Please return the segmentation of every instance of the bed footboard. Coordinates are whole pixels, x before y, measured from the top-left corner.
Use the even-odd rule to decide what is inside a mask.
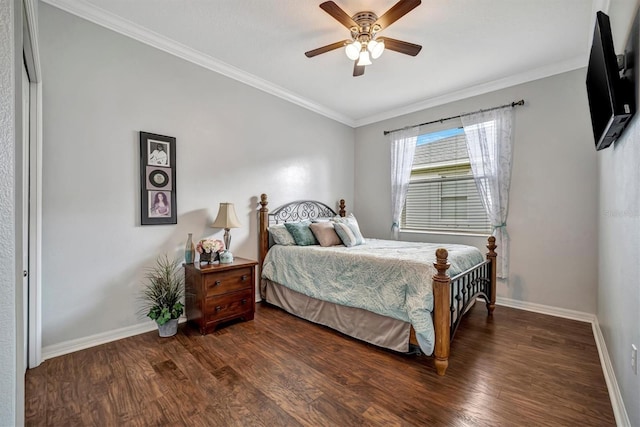
[[[477,298],[483,298],[486,303],[488,315],[492,315],[495,308],[496,288],[496,250],[495,237],[489,236],[487,247],[489,251],[486,255],[486,261],[452,278],[447,275],[447,270],[450,265],[447,260],[449,254],[445,249],[441,248],[436,251],[436,263],[434,263],[437,273],[433,278],[434,306],[434,324],[436,339],[434,351],[435,365],[438,375],[444,375],[448,365],[448,359],[450,352],[450,343],[465,313]]]
[[[451,279],[447,274],[447,270],[450,266],[447,260],[448,256],[448,251],[442,247],[436,250],[436,262],[434,263],[437,273],[433,278],[434,308],[434,325],[435,333],[434,362],[438,375],[444,376],[448,365],[448,360],[450,352],[450,327],[451,313],[449,309],[450,294],[449,293]]]

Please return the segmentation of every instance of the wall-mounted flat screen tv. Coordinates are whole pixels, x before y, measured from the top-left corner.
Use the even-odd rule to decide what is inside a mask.
[[[619,60],[615,53],[609,18],[604,12],[597,12],[592,46],[589,59],[586,82],[592,126],[596,149],[601,150],[609,146],[618,139],[630,121],[635,112],[635,73],[633,64],[637,50],[637,16],[629,40],[626,53]]]

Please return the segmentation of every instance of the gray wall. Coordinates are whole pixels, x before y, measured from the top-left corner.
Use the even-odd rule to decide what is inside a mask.
[[[598,214],[599,236],[599,278],[597,315],[631,426],[640,426],[640,376],[632,373],[630,359],[632,343],[640,347],[640,165],[640,119],[637,114],[621,138],[612,146],[598,153],[599,179],[599,207]],[[610,14],[616,52],[622,52],[630,33],[632,19],[638,12],[640,1],[628,0],[624,2],[612,2]],[[640,88],[636,96],[640,97]]]
[[[389,143],[384,135],[384,131],[507,103],[524,98],[527,105],[516,108],[515,140],[508,222],[508,231],[511,237],[510,274],[508,280],[499,283],[497,296],[595,314],[597,286],[597,164],[591,131],[585,87],[585,69],[562,74],[358,128],[356,132],[355,189],[355,212],[365,234],[374,237],[388,238],[391,225]],[[452,235],[401,233],[401,239],[472,244],[484,249],[485,238]]]
[[[16,314],[15,307],[16,299],[15,254],[15,196],[14,192],[15,180],[15,154],[16,120],[14,69],[15,65],[14,48],[15,37],[14,30],[14,0],[1,0],[0,5],[0,321],[3,325],[3,332],[0,336],[0,364],[2,371],[0,378],[0,425],[10,425],[15,422],[16,410],[15,390],[16,386]]]
[[[0,336],[0,425],[21,425],[24,421],[24,325],[22,319],[23,310],[22,285],[22,258],[16,255],[22,253],[21,239],[15,238],[22,235],[22,194],[15,189],[22,188],[21,170],[22,158],[22,145],[16,142],[22,140],[22,73],[22,0],[0,0],[0,7],[0,322],[3,326]]]
[[[611,147],[598,153],[600,183],[599,188],[600,200],[598,213],[599,231],[599,281],[597,315],[625,405],[632,426],[640,426],[640,376],[634,375],[630,365],[631,343],[640,348],[640,180],[640,119],[637,114],[620,139]]]
[[[137,317],[137,295],[145,268],[161,253],[182,256],[187,233],[192,232],[195,240],[207,236],[222,238],[223,230],[210,229],[220,202],[233,202],[243,227],[233,230],[232,252],[237,256],[257,259],[257,198],[263,191],[269,195],[271,207],[298,198],[314,198],[332,204],[342,197],[353,200],[354,130],[285,101],[43,4],[40,9],[41,58],[43,71],[44,148],[43,195],[43,347],[145,322]],[[178,225],[139,226],[139,130],[177,137]]]

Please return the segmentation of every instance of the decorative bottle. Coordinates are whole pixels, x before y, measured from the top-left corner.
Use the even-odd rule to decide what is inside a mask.
[[[185,263],[189,264],[194,262],[195,254],[195,247],[192,240],[192,233],[188,233],[188,238],[185,247],[185,253],[184,255],[185,259]]]

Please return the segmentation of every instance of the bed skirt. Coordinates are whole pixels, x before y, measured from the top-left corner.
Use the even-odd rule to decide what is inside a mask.
[[[410,323],[373,313],[359,308],[343,306],[313,298],[266,279],[262,278],[260,290],[263,300],[305,320],[329,327],[342,333],[374,345],[400,352],[409,352],[410,333],[411,327]]]

